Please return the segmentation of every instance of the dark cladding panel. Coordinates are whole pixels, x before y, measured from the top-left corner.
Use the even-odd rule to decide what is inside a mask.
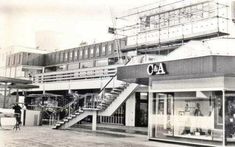
[[[137,82],[143,85],[142,81],[147,81],[150,77],[155,80],[170,80],[174,79],[195,78],[202,78],[208,76],[222,75],[229,74],[235,74],[235,57],[227,56],[204,56],[206,57],[201,57],[185,59],[171,61],[161,62],[165,65],[165,69],[167,73],[163,75],[151,75],[151,76],[147,74],[147,68],[149,64],[142,64],[123,67],[119,67],[117,72],[117,76],[118,80],[122,80],[130,82]],[[156,63],[154,64],[158,64],[160,63]]]
[[[216,62],[214,63],[216,68],[215,67],[215,72],[219,73],[223,73],[224,72],[228,74],[232,74],[235,73],[235,57],[229,56],[224,56],[222,57],[216,57]]]
[[[167,76],[180,76],[185,75],[196,74],[207,73],[212,72],[212,57],[199,57],[195,58],[185,59],[172,61],[164,62],[166,66],[166,69],[168,72]]]

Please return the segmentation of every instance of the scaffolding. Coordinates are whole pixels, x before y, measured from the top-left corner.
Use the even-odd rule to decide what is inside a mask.
[[[164,50],[168,48],[168,46],[173,49],[181,44],[190,40],[197,39],[203,39],[207,38],[220,36],[229,34],[228,28],[229,22],[229,6],[226,2],[213,0],[159,0],[158,2],[129,10],[124,14],[116,18],[117,22],[117,34],[121,34],[127,37],[127,47],[123,51],[133,50],[135,49],[140,51],[149,52],[148,48],[150,47],[151,51]]]

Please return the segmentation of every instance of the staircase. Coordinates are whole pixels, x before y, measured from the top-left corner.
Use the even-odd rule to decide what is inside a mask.
[[[101,102],[97,107],[99,109],[98,114],[100,116],[111,116],[121,105],[134,91],[138,86],[138,84],[135,84],[123,83],[121,87],[117,87],[113,88],[110,92],[104,94],[104,97]]]
[[[77,123],[86,117],[93,114],[94,111],[97,111],[98,115],[101,116],[111,116],[121,105],[134,91],[138,86],[138,84],[131,84],[124,82],[123,82],[118,86],[114,86],[111,90],[107,90],[106,87],[110,84],[118,80],[116,80],[117,75],[116,75],[110,79],[103,87],[100,92],[95,98],[94,96],[93,102],[94,102],[92,107],[84,107],[83,110],[77,110],[73,112],[68,116],[61,120],[57,122],[53,128],[54,129],[65,129]],[[67,105],[68,107],[74,103],[72,102]],[[93,117],[95,117],[94,114]]]
[[[90,115],[92,115],[93,111],[87,111],[79,110],[70,115],[66,117],[62,120],[58,121],[53,127],[53,129],[65,129],[72,126],[73,125],[85,118]]]

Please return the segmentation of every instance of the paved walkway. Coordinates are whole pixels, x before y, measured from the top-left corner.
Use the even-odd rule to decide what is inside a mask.
[[[138,134],[147,135],[148,133],[148,128],[146,127],[133,127],[120,125],[104,124],[97,124],[97,130],[103,130],[115,132],[120,132],[134,134]],[[82,128],[91,130],[92,126],[92,124],[86,123],[82,124],[77,124],[72,127],[75,128]]]
[[[53,130],[49,127],[21,127],[21,131],[15,131],[8,129],[0,129],[0,147],[183,147],[180,145],[166,144],[147,140],[146,136],[142,135],[135,135],[118,133],[112,134],[103,132],[99,132],[85,131],[84,129],[66,130]]]

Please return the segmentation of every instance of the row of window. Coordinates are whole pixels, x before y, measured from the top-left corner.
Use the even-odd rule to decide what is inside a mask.
[[[111,65],[113,65],[117,63],[118,59],[117,57],[113,58],[105,58],[93,60],[85,60],[80,62],[68,63],[63,64],[59,65],[55,65],[49,66],[45,68],[45,72],[52,72],[61,71],[72,70],[88,68],[99,67]]]
[[[74,61],[78,60],[89,59],[97,57],[107,56],[113,54],[114,50],[114,44],[112,43],[108,43],[110,44],[100,45],[94,45],[82,47],[77,48],[68,50],[60,51],[61,52],[56,52],[49,54],[47,60],[49,60],[45,63],[50,64],[51,64],[67,62]]]
[[[18,53],[7,56],[7,64],[6,62],[7,66],[25,65],[31,65],[38,66],[42,66],[44,62],[43,60],[44,60],[43,56],[44,56],[43,54],[29,53],[23,52],[19,52],[21,53]]]
[[[7,57],[7,66],[9,66],[21,64],[22,60],[22,54],[20,53],[12,55],[11,55]]]

